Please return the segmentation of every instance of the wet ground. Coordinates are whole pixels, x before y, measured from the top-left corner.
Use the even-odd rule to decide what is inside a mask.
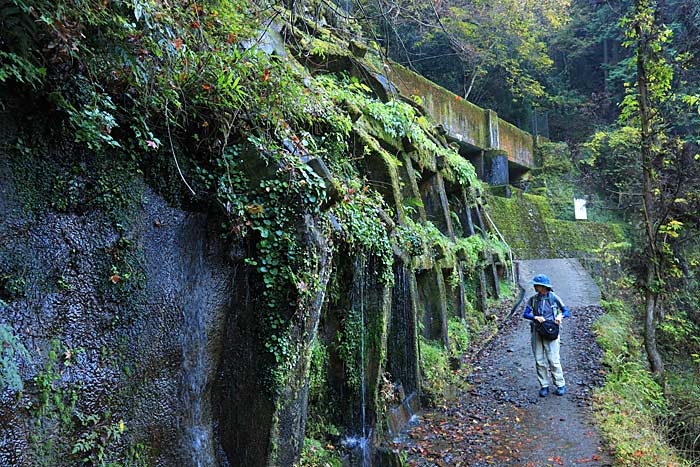
[[[572,317],[563,321],[561,339],[561,355],[568,391],[566,395],[540,398],[530,346],[529,323],[521,318],[522,306],[512,318],[507,319],[498,335],[480,349],[475,348],[471,356],[467,356],[459,376],[470,384],[457,398],[436,409],[422,413],[419,422],[409,429],[393,447],[408,454],[407,464],[411,466],[500,466],[504,467],[587,466],[609,466],[612,462],[602,446],[591,416],[591,392],[605,377],[599,362],[602,354],[589,328],[602,311],[599,305],[599,291],[575,260],[541,260],[520,263],[521,283],[526,282],[535,273],[547,272],[552,278],[556,291],[570,306]],[[528,295],[532,286],[527,286]]]

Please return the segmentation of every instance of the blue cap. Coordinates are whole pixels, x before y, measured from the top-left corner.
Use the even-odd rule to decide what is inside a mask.
[[[542,274],[538,274],[532,279],[531,284],[535,285],[539,285],[552,289],[552,285],[550,280],[548,276]]]

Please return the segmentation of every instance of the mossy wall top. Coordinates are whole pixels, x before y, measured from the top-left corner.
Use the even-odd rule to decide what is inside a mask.
[[[520,165],[530,168],[535,167],[534,154],[534,143],[532,135],[497,117],[495,112],[483,109],[417,74],[397,64],[392,64],[389,76],[392,82],[397,86],[401,93],[407,96],[416,95],[422,97],[423,105],[433,118],[444,126],[450,137],[481,149],[499,149],[507,151],[509,160]]]

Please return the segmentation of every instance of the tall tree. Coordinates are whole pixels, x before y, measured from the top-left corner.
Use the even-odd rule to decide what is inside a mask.
[[[645,240],[642,284],[644,299],[644,325],[645,348],[652,372],[661,379],[664,373],[664,362],[658,348],[657,331],[663,308],[662,301],[670,294],[666,289],[673,277],[681,277],[683,273],[678,267],[684,240],[682,230],[698,229],[695,201],[698,197],[698,180],[688,176],[696,173],[698,157],[689,156],[695,148],[688,145],[688,127],[674,126],[671,122],[675,115],[684,113],[683,103],[697,103],[697,97],[682,96],[674,85],[674,69],[667,55],[673,52],[671,29],[660,23],[659,7],[654,0],[634,0],[632,11],[622,22],[627,39],[624,45],[634,49],[633,63],[636,74],[634,85],[629,87],[622,104],[621,121],[638,129],[641,164],[641,220]]]
[[[636,46],[638,99],[641,134],[642,176],[643,183],[642,188],[644,223],[647,240],[648,259],[646,276],[645,305],[645,346],[653,374],[661,375],[664,370],[663,361],[657,347],[656,330],[658,320],[656,308],[659,294],[654,285],[659,274],[658,270],[659,256],[656,245],[655,230],[657,224],[654,213],[654,202],[653,198],[654,184],[652,145],[655,135],[651,132],[654,118],[650,93],[654,92],[650,80],[655,78],[654,74],[649,75],[658,51],[660,41],[654,26],[655,5],[648,1],[636,0],[635,5],[634,35],[637,40]]]

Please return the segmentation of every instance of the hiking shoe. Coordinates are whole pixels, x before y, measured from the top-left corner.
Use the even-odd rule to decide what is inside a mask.
[[[539,397],[545,397],[547,396],[549,392],[549,388],[548,387],[544,387],[540,389],[539,393]]]
[[[557,387],[555,393],[558,396],[563,396],[566,392],[566,387],[564,386],[560,387]]]

